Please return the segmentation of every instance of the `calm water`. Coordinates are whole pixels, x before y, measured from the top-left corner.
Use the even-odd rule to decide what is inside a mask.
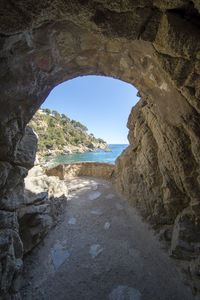
[[[82,154],[72,153],[74,154],[69,155],[65,155],[59,154],[55,157],[51,158],[51,160],[43,165],[50,166],[67,163],[68,162],[87,161],[103,162],[110,163],[115,163],[116,158],[117,158],[126,147],[128,147],[128,144],[111,144],[108,146],[111,151],[112,152],[106,152],[103,150],[98,150],[94,152],[86,152]]]

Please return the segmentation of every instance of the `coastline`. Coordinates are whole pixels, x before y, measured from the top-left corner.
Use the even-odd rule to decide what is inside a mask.
[[[37,154],[37,156],[41,162],[41,164],[45,167],[51,167],[68,163],[79,162],[90,161],[97,162],[101,162],[114,164],[117,157],[121,154],[124,149],[128,147],[128,144],[109,144],[108,143],[107,148],[111,149],[107,153],[106,148],[102,147],[102,148],[93,149],[93,151],[86,149],[86,151],[80,153],[75,150],[77,149],[73,149],[73,152],[69,154],[69,152],[66,156],[62,151],[58,151],[54,152],[54,155],[52,155],[44,156],[44,152],[40,158]]]
[[[69,155],[74,153],[81,154],[85,153],[86,152],[94,152],[98,150],[99,149],[103,150],[107,148],[109,144],[105,143],[106,144],[100,143],[92,143],[90,147],[88,147],[84,145],[80,145],[76,146],[69,144],[65,146],[62,150],[58,149],[51,149],[42,151],[38,151],[36,155],[37,155],[38,159],[42,159],[43,157],[47,157],[49,156],[54,157],[59,154],[65,155]]]

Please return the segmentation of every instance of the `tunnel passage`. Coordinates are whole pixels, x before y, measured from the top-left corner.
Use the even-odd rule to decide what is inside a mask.
[[[116,1],[112,3],[106,0],[65,2],[61,0],[57,1],[35,1],[19,1],[14,4],[10,1],[2,1],[1,6],[0,38],[1,42],[1,79],[0,142],[1,170],[0,235],[2,243],[1,268],[1,288],[4,295],[18,292],[18,280],[22,266],[23,246],[18,233],[18,213],[23,202],[23,180],[28,170],[33,164],[36,141],[30,132],[25,131],[25,126],[47,96],[53,87],[62,82],[79,76],[92,74],[111,76],[133,84],[139,91],[141,100],[133,109],[128,121],[130,146],[117,161],[115,171],[115,183],[118,190],[127,196],[129,200],[156,229],[162,229],[163,236],[169,244],[170,253],[176,257],[189,262],[189,270],[194,280],[194,285],[198,290],[199,258],[199,218],[200,214],[199,189],[200,141],[199,137],[200,45],[199,20],[200,6],[199,1],[180,0],[163,2],[158,0],[142,1]]]

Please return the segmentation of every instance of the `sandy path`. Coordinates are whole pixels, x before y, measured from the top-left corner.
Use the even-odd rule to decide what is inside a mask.
[[[152,233],[136,213],[122,197],[118,195],[110,184],[103,180],[91,178],[75,178],[69,184],[71,198],[61,221],[44,240],[25,260],[24,278],[22,290],[23,300],[106,300],[187,300],[194,299],[190,289],[183,284],[184,279],[183,275],[175,265],[174,261],[164,252]]]

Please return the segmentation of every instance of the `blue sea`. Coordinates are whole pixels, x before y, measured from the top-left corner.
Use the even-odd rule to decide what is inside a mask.
[[[108,163],[112,163],[114,164],[116,159],[128,145],[129,144],[111,144],[107,147],[112,151],[110,152],[106,152],[103,150],[98,150],[94,152],[86,152],[82,154],[72,153],[74,154],[66,155],[59,154],[55,157],[48,157],[48,162],[44,160],[43,159],[43,164],[46,166],[55,166],[59,164],[63,164],[72,162],[85,161],[104,162]]]

